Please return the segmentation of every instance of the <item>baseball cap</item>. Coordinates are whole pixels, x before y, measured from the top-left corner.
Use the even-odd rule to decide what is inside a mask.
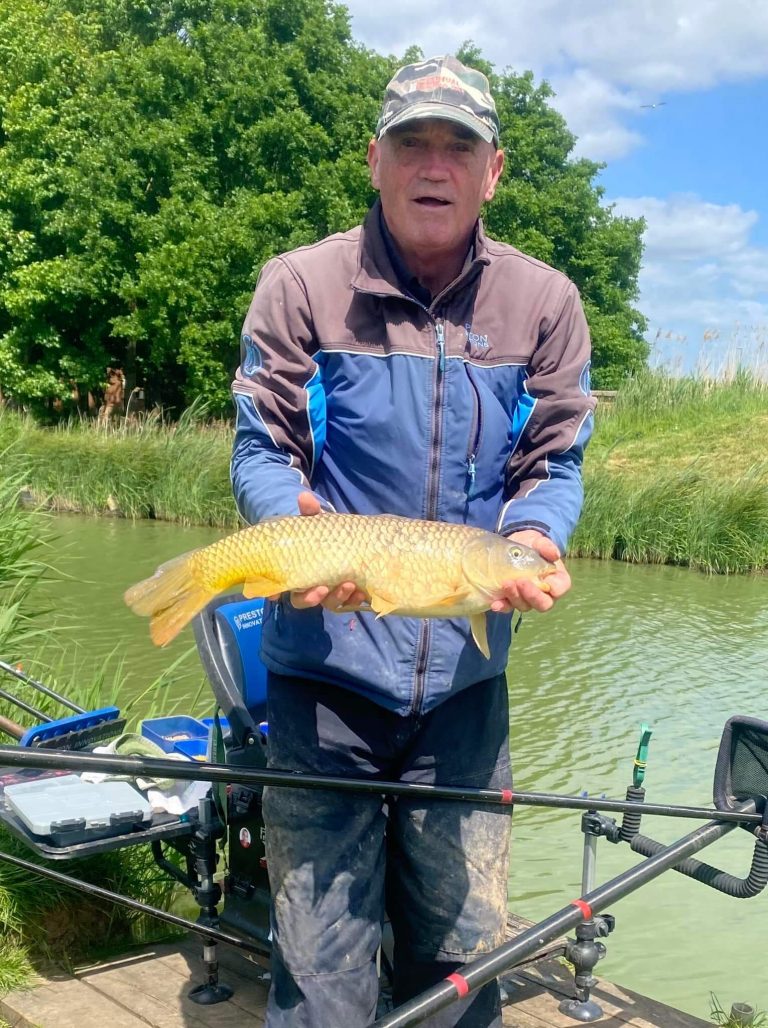
[[[487,77],[479,71],[465,66],[454,56],[439,56],[401,67],[388,84],[381,113],[376,128],[376,139],[380,138],[391,128],[415,120],[431,118],[450,120],[466,127],[486,141],[498,143],[500,131],[499,120]]]

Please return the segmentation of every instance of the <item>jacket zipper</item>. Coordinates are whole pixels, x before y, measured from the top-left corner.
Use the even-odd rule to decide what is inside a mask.
[[[465,367],[467,376],[471,386],[473,399],[473,409],[466,463],[467,463],[467,498],[471,499],[475,496],[476,462],[482,431],[482,412],[478,388],[471,370],[471,366],[467,363]]]
[[[437,353],[434,381],[434,400],[432,412],[431,453],[427,485],[426,520],[436,520],[439,476],[440,452],[442,441],[442,417],[444,376],[446,364],[444,322],[440,319],[435,319],[435,330]],[[411,713],[419,713],[423,698],[430,637],[430,622],[425,618],[422,622],[419,636]]]

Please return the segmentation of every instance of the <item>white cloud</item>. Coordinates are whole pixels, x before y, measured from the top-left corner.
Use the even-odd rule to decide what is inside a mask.
[[[578,136],[574,156],[586,156],[599,161],[607,161],[622,156],[642,143],[642,136],[621,123],[628,113],[636,113],[643,99],[632,91],[623,90],[586,68],[579,68],[566,76],[550,78],[555,94],[551,104],[564,116],[569,128]]]
[[[698,360],[702,344],[715,345],[720,358],[728,350],[740,349],[745,364],[753,356],[763,352],[768,331],[768,249],[751,243],[751,236],[759,220],[756,211],[745,211],[736,204],[720,205],[707,202],[693,195],[681,195],[663,200],[655,197],[621,198],[612,201],[616,214],[646,218],[645,251],[640,280],[640,306],[651,318],[651,339],[658,333],[666,360],[677,346],[687,345],[689,355],[694,352]]]
[[[554,105],[566,115],[570,129],[580,138],[578,152],[597,160],[616,158],[640,143],[641,132],[622,125],[620,115],[632,110],[639,116],[641,103],[652,103],[676,91],[689,91],[765,75],[768,46],[768,4],[763,0],[603,0],[474,0],[469,13],[464,0],[428,0],[416,6],[409,0],[392,0],[382,12],[362,0],[349,0],[354,36],[382,52],[400,54],[411,44],[419,45],[427,56],[451,51],[470,37],[498,69],[533,70],[537,77],[547,77],[558,90]]]
[[[616,213],[634,218],[645,217],[647,225],[644,240],[647,259],[689,260],[699,263],[710,257],[722,262],[728,256],[743,255],[751,232],[759,219],[758,212],[742,210],[737,204],[722,205],[706,202],[693,195],[685,194],[663,199],[651,197],[622,198],[612,201]]]

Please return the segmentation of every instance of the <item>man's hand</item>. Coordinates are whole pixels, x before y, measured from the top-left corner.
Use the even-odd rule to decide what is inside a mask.
[[[345,581],[332,590],[324,585],[318,585],[305,590],[291,592],[291,602],[294,607],[302,609],[320,605],[333,612],[358,610],[369,599],[366,593],[358,588],[354,582]],[[311,516],[322,515],[322,509],[316,496],[310,492],[302,492],[298,498],[299,513],[303,516]]]
[[[556,564],[557,571],[547,576],[545,580],[550,591],[545,593],[534,582],[525,580],[503,582],[504,598],[493,602],[490,609],[495,612],[507,612],[514,610],[525,612],[533,609],[543,612],[551,609],[556,601],[571,588],[571,578],[560,558],[560,553],[556,545],[546,536],[535,530],[523,530],[512,534],[509,538],[536,550],[542,557]]]

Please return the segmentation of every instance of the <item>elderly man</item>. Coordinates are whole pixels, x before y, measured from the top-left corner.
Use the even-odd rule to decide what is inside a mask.
[[[504,165],[496,110],[485,76],[446,56],[403,67],[390,82],[367,159],[379,198],[362,226],[270,260],[261,274],[242,332],[242,362],[233,387],[238,416],[231,475],[239,509],[249,523],[274,515],[322,516],[328,510],[368,514],[386,513],[471,524],[519,539],[558,562],[581,509],[581,457],[592,426],[588,334],[576,288],[561,273],[484,234],[478,212],[493,196]],[[401,1003],[502,941],[506,914],[509,820],[477,805],[271,788],[263,796],[273,908],[274,963],[267,1022],[270,1028],[358,1028],[374,1021],[377,996],[376,957],[386,905],[394,933],[394,999]],[[510,583],[489,620],[490,660],[478,652],[465,619],[430,621],[396,617],[376,619],[354,581],[330,590],[325,584],[270,603],[263,630],[263,658],[268,668],[269,765],[312,773],[492,788],[511,787],[506,670],[512,610],[547,610],[570,588],[570,577],[560,562],[548,595],[529,582]],[[430,1025],[499,1026],[499,992],[492,983],[432,1018]]]

